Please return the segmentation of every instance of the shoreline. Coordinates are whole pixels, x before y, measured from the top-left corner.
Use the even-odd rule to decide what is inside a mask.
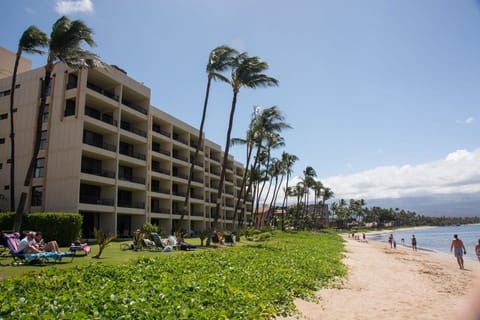
[[[345,257],[343,262],[348,269],[348,273],[339,288],[330,288],[322,289],[315,294],[318,302],[307,301],[299,299],[295,301],[299,313],[295,316],[283,319],[341,319],[345,318],[362,320],[386,318],[390,320],[399,319],[420,319],[429,320],[451,318],[454,310],[459,307],[468,291],[472,289],[474,282],[480,272],[480,263],[476,261],[465,260],[465,270],[460,270],[453,255],[449,256],[435,252],[421,251],[413,251],[409,248],[403,247],[391,249],[387,243],[373,241],[365,242],[355,240],[344,235],[345,245]]]

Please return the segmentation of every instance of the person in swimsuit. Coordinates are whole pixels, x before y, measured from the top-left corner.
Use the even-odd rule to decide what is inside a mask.
[[[475,252],[479,261],[480,261],[480,240],[479,238],[477,245],[475,247]]]
[[[463,254],[466,254],[466,250],[462,240],[459,239],[457,234],[454,234],[454,238],[452,241],[450,251],[454,250],[454,254],[457,260],[458,266],[459,264],[460,269],[464,269],[464,265]]]
[[[415,235],[412,235],[411,241],[412,249],[412,250],[417,251],[417,241]]]

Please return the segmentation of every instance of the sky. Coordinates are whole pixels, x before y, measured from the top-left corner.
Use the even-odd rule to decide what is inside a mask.
[[[151,88],[151,104],[195,127],[199,127],[206,84],[205,68],[210,50],[224,44],[258,57],[270,64],[267,74],[279,80],[279,87],[240,90],[232,137],[244,138],[254,106],[279,108],[292,128],[283,132],[286,146],[274,152],[278,158],[283,150],[300,158],[294,166],[294,176],[300,176],[307,165],[314,168],[320,181],[334,191],[336,198],[374,200],[389,208],[392,204],[423,214],[435,214],[448,207],[447,214],[480,214],[480,36],[480,0],[363,0],[236,1],[222,0],[77,0],[18,0],[0,2],[0,45],[14,51],[22,32],[32,24],[49,33],[54,22],[62,15],[82,20],[93,29],[97,46],[93,49],[105,62],[120,66],[133,78]],[[232,96],[231,86],[221,83],[213,83],[205,127],[206,137],[224,147]],[[244,162],[246,150],[236,146],[230,150],[235,159]],[[46,57],[28,56],[34,67],[43,66]],[[423,207],[411,198],[422,199]]]

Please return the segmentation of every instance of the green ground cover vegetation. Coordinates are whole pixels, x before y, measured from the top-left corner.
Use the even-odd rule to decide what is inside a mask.
[[[311,298],[315,290],[334,283],[335,279],[344,276],[346,270],[341,261],[343,254],[343,241],[339,235],[329,232],[316,233],[310,232],[273,232],[271,236],[262,236],[263,241],[250,241],[242,239],[237,245],[166,253],[141,251],[121,251],[118,242],[107,247],[101,259],[92,259],[88,256],[75,258],[72,263],[54,264],[42,267],[24,266],[2,266],[0,270],[6,280],[0,282],[0,318],[11,319],[99,319],[103,318],[140,319],[258,319],[291,313],[295,308],[293,302],[295,297]],[[6,270],[15,270],[8,274]]]

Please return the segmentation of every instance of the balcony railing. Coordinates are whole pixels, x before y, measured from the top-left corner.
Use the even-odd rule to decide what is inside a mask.
[[[184,197],[186,196],[186,192],[180,191],[173,191],[172,194],[176,196]]]
[[[210,170],[210,174],[211,173],[215,175],[220,176],[221,172],[220,174],[220,171],[214,170]]]
[[[173,153],[173,157],[179,160],[181,160],[185,162],[188,162],[188,157],[184,156],[183,156],[179,154],[174,151]]]
[[[144,137],[148,136],[146,135],[148,134],[144,131],[131,126],[130,125],[123,122],[121,124],[121,128],[125,130],[141,136]]]
[[[150,191],[164,194],[170,194],[170,190],[163,188],[156,187],[152,187],[152,190]]]
[[[86,107],[85,110],[85,115],[96,119],[108,124],[112,125],[116,127],[117,125],[117,121],[115,120],[109,115],[94,111],[93,108]]]
[[[170,171],[169,169],[165,169],[157,166],[152,166],[152,171],[158,172],[166,175],[170,175]]]
[[[186,174],[178,173],[174,173],[173,176],[176,177],[183,179],[188,180],[188,177],[190,177]]]
[[[112,99],[116,101],[119,101],[119,96],[118,96],[113,93],[106,90],[91,83],[88,83],[87,81],[87,88],[88,88],[107,97]]]
[[[204,165],[203,161],[197,160],[198,161],[194,161],[193,157],[190,158],[190,163],[193,163],[194,162],[196,166],[202,167],[203,169]]]
[[[192,177],[192,181],[198,182],[199,183],[203,183],[203,178]]]
[[[140,106],[128,100],[124,99],[122,99],[122,104],[131,108],[141,113],[146,115],[148,114],[148,110],[143,107]]]
[[[116,152],[116,146],[111,144],[96,141],[93,139],[84,137],[83,139],[83,143],[90,145],[107,150],[114,152]]]
[[[168,208],[152,207],[151,210],[151,212],[156,213],[166,214],[170,214],[170,209]]]
[[[188,140],[187,140],[183,138],[182,138],[174,133],[173,136],[173,140],[180,142],[186,145],[188,145]]]
[[[159,153],[163,154],[167,156],[170,156],[171,154],[169,150],[163,149],[158,146],[152,145],[152,150]]]
[[[204,213],[200,211],[193,211],[192,213],[191,211],[191,216],[196,216],[203,217]]]
[[[120,153],[124,155],[132,157],[137,159],[144,160],[146,159],[146,156],[143,154],[137,152],[131,151],[120,150]]]
[[[132,182],[145,185],[145,179],[141,177],[129,176],[123,175],[119,175],[119,180]]]
[[[133,208],[140,209],[144,209],[145,207],[145,203],[141,202],[137,202],[125,200],[118,199],[118,206],[121,207]]]
[[[99,169],[94,169],[82,167],[81,170],[82,173],[92,174],[93,175],[111,178],[115,178],[115,173],[114,171]]]
[[[157,125],[153,125],[152,128],[153,131],[163,135],[170,138],[170,134],[169,132],[162,129],[161,128],[161,127]]]
[[[216,157],[211,155],[210,158],[210,159],[220,163],[220,158]]]
[[[80,196],[80,203],[92,204],[99,205],[109,206],[113,206],[114,202],[114,200],[113,199],[99,198],[95,196],[81,195]]]
[[[203,200],[204,199],[202,195],[200,195],[192,194],[191,197],[195,199]]]

